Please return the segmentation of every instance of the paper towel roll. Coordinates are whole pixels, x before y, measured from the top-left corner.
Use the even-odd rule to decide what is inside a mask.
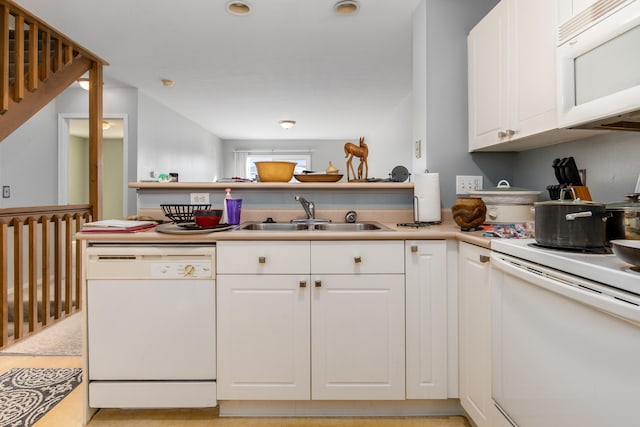
[[[414,174],[414,217],[417,222],[441,222],[441,216],[439,174],[437,173]]]

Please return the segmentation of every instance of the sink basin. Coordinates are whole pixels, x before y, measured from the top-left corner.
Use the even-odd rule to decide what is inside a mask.
[[[388,227],[382,225],[374,222],[364,222],[362,223],[314,223],[310,224],[300,223],[249,223],[241,226],[239,230],[254,231],[311,231],[315,230],[320,231],[347,232],[376,231],[391,231]]]
[[[380,224],[369,222],[365,222],[363,223],[334,223],[316,224],[314,228],[318,230],[340,232],[351,232],[368,231],[385,230],[389,231],[390,229]]]
[[[287,223],[250,223],[240,227],[241,230],[264,231],[296,231],[309,230],[309,226],[305,224]]]

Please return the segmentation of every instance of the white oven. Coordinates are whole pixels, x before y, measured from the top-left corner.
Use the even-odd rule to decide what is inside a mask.
[[[212,407],[217,405],[216,388],[215,246],[165,245],[121,245],[99,244],[87,248],[87,292],[86,296],[88,378],[89,407],[96,408]]]
[[[527,427],[591,427],[637,425],[640,417],[640,273],[631,270],[613,255],[571,254],[529,247],[530,240],[492,243],[492,394],[496,407],[492,425]],[[588,278],[604,279],[605,283]]]
[[[559,44],[557,48],[558,118],[558,126],[562,128],[590,128],[640,130],[640,56],[637,52],[640,48],[640,0],[598,0],[592,5],[559,26]],[[560,6],[569,0],[559,2]]]

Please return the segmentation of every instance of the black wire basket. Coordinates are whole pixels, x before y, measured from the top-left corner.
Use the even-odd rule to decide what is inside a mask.
[[[199,210],[203,210],[210,209],[211,204],[161,204],[160,206],[164,214],[175,223],[185,223],[194,221],[194,211]]]

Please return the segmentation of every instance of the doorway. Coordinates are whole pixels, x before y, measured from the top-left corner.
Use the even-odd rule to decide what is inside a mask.
[[[59,121],[59,182],[58,191],[60,204],[85,204],[89,202],[89,152],[88,117],[84,116],[61,115]],[[126,130],[127,124],[125,115],[113,115],[103,117],[103,164],[102,191],[103,219],[120,219],[126,217],[127,208],[126,201],[126,186],[127,182],[126,173]]]

